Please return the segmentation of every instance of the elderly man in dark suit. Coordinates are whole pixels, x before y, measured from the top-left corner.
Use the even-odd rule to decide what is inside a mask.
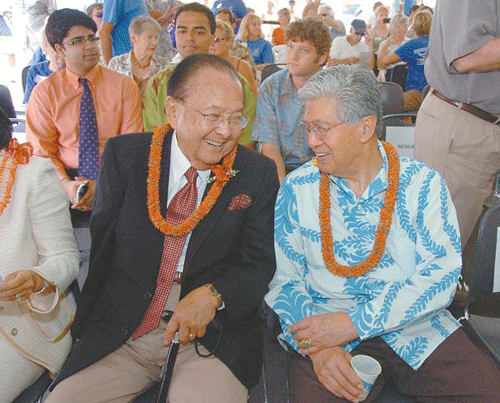
[[[243,90],[237,74],[230,64],[214,55],[199,54],[186,57],[176,68],[170,80],[165,106],[172,129],[165,125],[157,127],[154,134],[130,134],[108,141],[105,148],[91,219],[92,246],[90,272],[82,292],[72,332],[77,341],[55,382],[56,386],[46,402],[128,402],[159,379],[167,346],[178,330],[181,344],[169,394],[169,402],[246,402],[247,390],[258,382],[262,358],[261,325],[257,310],[275,269],[273,242],[273,213],[278,184],[275,165],[272,161],[236,144],[246,120],[243,113]],[[167,323],[159,318],[168,310],[174,311]]]

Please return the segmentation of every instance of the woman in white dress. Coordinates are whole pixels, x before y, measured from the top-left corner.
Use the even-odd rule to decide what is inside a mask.
[[[38,157],[31,157],[31,148],[28,144],[20,145],[11,137],[11,124],[4,112],[0,108],[0,277],[0,396],[0,403],[9,403],[47,369],[53,374],[59,370],[71,347],[72,340],[69,332],[76,306],[72,294],[65,295],[65,291],[78,275],[79,255],[74,238],[69,213],[68,202],[54,168],[50,160]]]

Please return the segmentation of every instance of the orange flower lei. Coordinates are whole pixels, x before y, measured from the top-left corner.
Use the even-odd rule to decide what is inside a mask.
[[[19,145],[16,139],[11,139],[9,145],[4,155],[0,164],[0,191],[4,188],[4,195],[3,200],[0,201],[0,216],[10,201],[12,188],[15,181],[15,175],[17,170],[17,166],[27,164],[29,161],[32,151],[31,145],[26,143]],[[4,174],[9,163],[8,174]],[[4,184],[4,176],[6,180]]]
[[[383,207],[380,212],[380,218],[378,227],[376,232],[374,245],[373,249],[367,258],[362,262],[354,266],[342,266],[337,263],[333,251],[333,244],[330,214],[330,181],[326,173],[321,173],[320,188],[320,201],[319,214],[322,242],[322,255],[328,269],[332,274],[344,277],[358,277],[366,273],[378,264],[384,253],[385,249],[387,235],[390,229],[399,185],[399,172],[400,166],[397,152],[393,146],[386,142],[382,142],[388,158],[388,188],[385,198]]]
[[[167,235],[178,237],[182,237],[194,229],[198,224],[208,213],[216,203],[224,187],[230,178],[234,177],[237,171],[233,171],[232,168],[236,155],[237,147],[235,146],[228,155],[224,157],[221,165],[214,165],[210,167],[215,177],[215,181],[197,209],[183,222],[177,225],[174,225],[166,221],[161,214],[160,210],[159,189],[160,173],[163,143],[166,132],[171,129],[170,124],[166,123],[157,127],[154,132],[150,148],[150,156],[148,166],[147,195],[147,202],[150,219],[158,230]]]

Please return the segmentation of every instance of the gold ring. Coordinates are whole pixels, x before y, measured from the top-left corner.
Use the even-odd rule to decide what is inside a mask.
[[[16,301],[14,302],[20,302],[22,298],[22,294],[21,293],[17,293],[15,296],[14,300]]]
[[[190,333],[189,332],[189,336],[188,334],[190,340],[194,340],[196,336],[194,334]]]
[[[302,341],[302,347],[303,349],[307,349],[311,347],[311,342],[310,344],[309,338],[308,340],[307,338]]]

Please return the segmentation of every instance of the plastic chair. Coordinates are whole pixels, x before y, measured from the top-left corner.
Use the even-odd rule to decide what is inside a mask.
[[[276,45],[272,47],[272,48],[275,64],[286,64],[286,55],[287,45]]]
[[[471,274],[470,286],[465,307],[463,322],[464,328],[473,341],[490,353],[500,367],[500,265],[497,261],[500,257],[500,238],[497,233],[500,226],[500,169],[496,177],[494,193],[485,201],[483,212],[477,224],[477,237],[471,236],[466,244],[466,250],[471,243],[475,243],[475,252]],[[471,268],[463,267],[466,271]]]
[[[404,107],[403,92],[402,88],[398,84],[390,82],[377,82],[382,99],[383,109],[383,115],[400,114],[404,112]]]
[[[283,64],[272,64],[263,68],[262,72],[261,73],[261,82],[262,82],[268,77],[276,72],[280,71],[284,66]]]

